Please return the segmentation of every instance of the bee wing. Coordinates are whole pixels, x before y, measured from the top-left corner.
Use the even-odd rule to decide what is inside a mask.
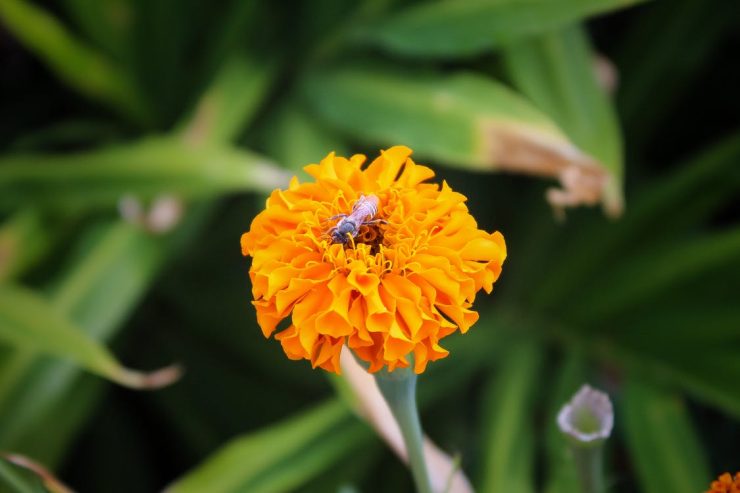
[[[362,206],[365,201],[365,196],[361,194],[359,198],[357,199],[353,205],[352,209],[352,213],[354,213]]]
[[[326,222],[333,221],[337,219],[343,218],[347,217],[347,214],[339,214],[332,216],[322,220],[322,222]]]

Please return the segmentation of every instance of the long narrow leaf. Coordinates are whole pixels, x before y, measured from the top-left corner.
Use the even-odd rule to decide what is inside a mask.
[[[74,253],[77,259],[54,284],[50,299],[55,308],[65,313],[85,332],[98,341],[109,341],[120,328],[165,262],[202,224],[207,212],[203,207],[190,208],[183,225],[172,234],[154,236],[136,227],[116,222],[92,229],[77,242],[84,247]],[[100,380],[81,373],[76,365],[56,359],[38,359],[32,351],[16,351],[0,366],[0,448],[19,450],[53,465],[66,449],[95,403],[102,389]],[[208,113],[210,126],[200,127],[199,136],[209,142],[215,129],[234,135],[229,123],[240,124],[256,106],[241,98],[242,117],[223,105],[211,109],[226,109],[227,123],[221,110]],[[222,83],[218,79],[200,102],[200,108]],[[178,128],[189,128],[196,125],[193,119],[182,123]],[[256,101],[262,96],[253,92]]]
[[[680,388],[696,399],[717,407],[734,416],[740,416],[740,390],[736,383],[740,378],[740,344],[721,344],[698,346],[694,344],[665,344],[661,346],[638,340],[622,340],[616,338],[612,340],[594,340],[593,352],[604,359],[617,363],[633,372],[660,383]]]
[[[121,366],[107,350],[88,337],[81,330],[59,313],[42,297],[27,289],[7,285],[0,287],[0,337],[11,344],[24,348],[72,360],[91,371],[126,386],[134,388],[157,388],[171,383],[179,377],[179,370],[175,367],[169,367],[150,374],[134,371]]]
[[[482,77],[468,74],[445,77],[408,73],[384,69],[356,68],[338,70],[316,75],[308,81],[306,94],[315,111],[339,128],[364,141],[386,145],[402,142],[412,147],[419,154],[441,160],[452,165],[482,170],[494,168],[504,157],[506,143],[500,136],[499,130],[541,142],[543,146],[551,146],[553,155],[578,154],[576,150],[550,120],[522,98],[500,84]]]
[[[46,493],[39,480],[31,475],[26,471],[22,471],[21,469],[0,457],[0,491],[16,493]]]
[[[546,486],[544,490],[547,493],[574,493],[580,490],[577,470],[567,440],[563,435],[556,423],[557,417],[560,410],[572,397],[583,384],[587,382],[586,365],[583,355],[576,351],[571,351],[566,356],[555,378],[545,424],[546,445],[548,465]]]
[[[69,15],[86,35],[109,54],[119,60],[124,60],[130,57],[132,29],[137,13],[135,3],[129,0],[63,0],[62,4]]]
[[[740,226],[726,231],[680,245],[671,244],[650,250],[635,258],[631,259],[628,265],[601,279],[596,289],[584,294],[579,301],[578,317],[583,320],[593,320],[603,318],[620,310],[630,309],[634,304],[641,303],[674,284],[684,282],[709,270],[736,261],[740,256]]]
[[[740,340],[740,306],[719,298],[711,291],[707,292],[709,300],[703,296],[698,296],[694,293],[687,293],[686,299],[677,297],[675,292],[670,291],[660,296],[666,300],[659,303],[652,302],[639,309],[625,310],[619,317],[615,317],[613,323],[601,329],[601,333],[608,332],[618,337],[620,341],[650,344],[661,347],[667,339],[671,341],[671,346],[690,345],[697,347],[736,343]],[[725,285],[718,290],[728,289]]]
[[[551,120],[523,98],[495,81],[478,75],[468,74],[445,76],[403,72],[380,68],[359,68],[355,67],[322,72],[310,78],[304,90],[315,111],[336,127],[367,143],[387,146],[402,143],[410,146],[422,157],[473,170],[496,170],[532,174],[561,180],[565,190],[552,190],[558,198],[552,200],[554,205],[573,205],[598,202],[610,173],[606,168],[572,144]],[[569,198],[562,203],[562,196]],[[576,179],[562,179],[569,176]]]
[[[679,397],[671,393],[645,383],[638,377],[632,376],[625,386],[622,398],[623,424],[631,457],[639,477],[642,491],[646,493],[661,493],[667,491],[678,493],[693,493],[704,490],[710,479],[708,464],[687,410]]]
[[[183,493],[208,491],[214,493],[224,493],[244,491],[273,492],[291,491],[325,467],[333,463],[337,458],[363,443],[370,433],[353,417],[345,405],[337,401],[330,401],[307,412],[268,428],[236,439],[225,446],[202,464],[167,488],[166,493]]]
[[[600,266],[606,263],[613,264],[616,259],[632,259],[624,254],[634,248],[640,252],[647,238],[658,236],[667,238],[671,235],[681,234],[688,228],[699,223],[738,192],[740,185],[737,163],[740,158],[740,135],[735,134],[687,161],[676,172],[648,184],[635,195],[622,220],[614,226],[594,228],[577,236],[562,250],[563,256],[539,285],[535,298],[535,303],[549,306],[560,303],[564,297],[572,297],[574,290],[580,289]]]
[[[10,463],[31,473],[41,482],[48,493],[74,493],[70,489],[57,478],[45,467],[39,463],[25,456],[11,453],[2,453],[0,456],[0,461],[4,461]]]
[[[620,41],[616,58],[621,74],[618,95],[620,112],[629,135],[630,149],[637,155],[652,139],[654,134],[666,128],[668,123],[663,121],[672,109],[677,114],[695,113],[691,106],[699,107],[705,102],[698,98],[692,98],[692,102],[687,105],[680,99],[705,73],[705,67],[710,63],[722,42],[734,33],[740,16],[733,3],[721,2],[713,4],[695,0],[675,0],[671,2],[654,2],[632,21],[627,31]],[[701,25],[701,35],[696,35],[696,27]]]
[[[192,214],[184,225],[171,235],[154,236],[138,228],[119,222],[99,225],[80,237],[77,249],[72,249],[78,261],[72,263],[55,284],[49,296],[54,309],[69,318],[92,339],[101,342],[110,340],[136,305],[171,252],[193,233],[202,222],[203,214]],[[77,431],[82,420],[93,404],[101,390],[99,379],[81,373],[78,365],[55,358],[39,358],[33,350],[16,350],[0,365],[0,448],[20,451],[51,465],[55,463]]]
[[[414,56],[437,57],[468,56],[477,54],[485,50],[578,21],[586,17],[625,7],[639,2],[639,0],[439,0],[410,7],[398,14],[369,27],[361,36],[369,42],[379,44],[395,52]]]
[[[193,115],[184,120],[182,126],[183,137],[191,144],[221,144],[233,141],[245,127],[263,99],[273,75],[274,69],[265,63],[261,63],[241,57],[232,57],[224,64],[207,90],[201,97]]]
[[[183,197],[199,197],[236,191],[257,190],[266,191],[288,183],[285,174],[265,159],[249,152],[226,147],[189,146],[176,138],[151,138],[127,145],[74,154],[30,156],[7,156],[0,159],[0,207],[8,207],[30,202],[37,204],[62,204],[74,207],[116,204],[123,196],[129,194],[144,198],[170,193]]]
[[[45,222],[38,210],[30,209],[18,212],[0,226],[0,283],[4,282],[17,277],[32,266],[49,251],[53,242],[53,232],[54,228]]]
[[[7,28],[13,34],[32,51],[42,58],[59,77],[71,86],[92,98],[110,105],[139,122],[145,123],[149,121],[150,115],[131,79],[112,62],[72,35],[56,18],[30,2],[19,0],[0,0],[0,17]]]
[[[507,46],[502,51],[506,68],[517,88],[555,121],[578,147],[596,158],[609,171],[610,181],[604,197],[604,206],[611,215],[620,215],[622,207],[623,158],[621,136],[614,108],[603,89],[598,86],[593,68],[594,58],[588,39],[582,28],[573,26]]]
[[[274,112],[265,132],[264,138],[267,148],[267,152],[271,157],[290,169],[298,171],[307,164],[317,162],[331,151],[335,151],[338,155],[347,155],[351,154],[347,146],[337,134],[318,122],[299,101],[292,101]]]
[[[513,348],[505,360],[498,376],[494,378],[487,394],[486,410],[484,414],[489,430],[485,438],[485,449],[483,465],[484,475],[480,492],[497,493],[518,492],[522,493],[535,492],[533,480],[534,462],[534,431],[529,412],[536,391],[542,359],[541,349],[534,344],[527,342]]]

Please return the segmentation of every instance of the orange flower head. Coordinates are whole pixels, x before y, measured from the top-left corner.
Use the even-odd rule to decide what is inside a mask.
[[[710,489],[704,493],[740,493],[740,472],[735,474],[734,478],[728,473],[723,474],[716,480],[712,482]]]
[[[348,159],[330,154],[319,163],[304,168],[316,181],[301,183],[294,176],[287,190],[275,190],[267,200],[265,209],[254,218],[249,231],[241,237],[242,253],[253,257],[250,275],[258,322],[266,338],[271,336],[282,321],[290,316],[290,323],[275,334],[289,359],[310,359],[312,366],[339,373],[339,354],[345,343],[357,357],[368,363],[370,372],[409,366],[413,355],[414,372],[422,373],[429,362],[449,355],[439,341],[459,329],[464,334],[479,317],[471,308],[477,292],[482,288],[491,293],[507,253],[502,233],[487,233],[479,228],[465,205],[466,197],[447,186],[425,182],[435,175],[430,168],[413,163],[409,147],[397,146],[381,152],[380,156],[364,169],[365,155],[355,155]]]

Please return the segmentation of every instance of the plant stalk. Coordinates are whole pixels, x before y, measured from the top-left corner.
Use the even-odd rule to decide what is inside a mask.
[[[399,368],[391,372],[383,369],[375,375],[377,384],[400,428],[407,450],[409,463],[418,493],[433,493],[423,451],[423,435],[416,402],[416,388],[417,376],[411,368]]]
[[[603,447],[599,446],[591,447],[583,447],[573,446],[571,447],[577,471],[582,493],[605,493],[605,487],[603,479],[603,470],[602,463]]]

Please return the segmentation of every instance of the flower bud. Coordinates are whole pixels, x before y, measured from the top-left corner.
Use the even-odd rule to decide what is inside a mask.
[[[602,443],[610,436],[613,426],[614,418],[613,407],[608,395],[585,384],[580,389],[571,400],[560,411],[557,418],[559,429],[576,444],[582,446],[594,446]]]

